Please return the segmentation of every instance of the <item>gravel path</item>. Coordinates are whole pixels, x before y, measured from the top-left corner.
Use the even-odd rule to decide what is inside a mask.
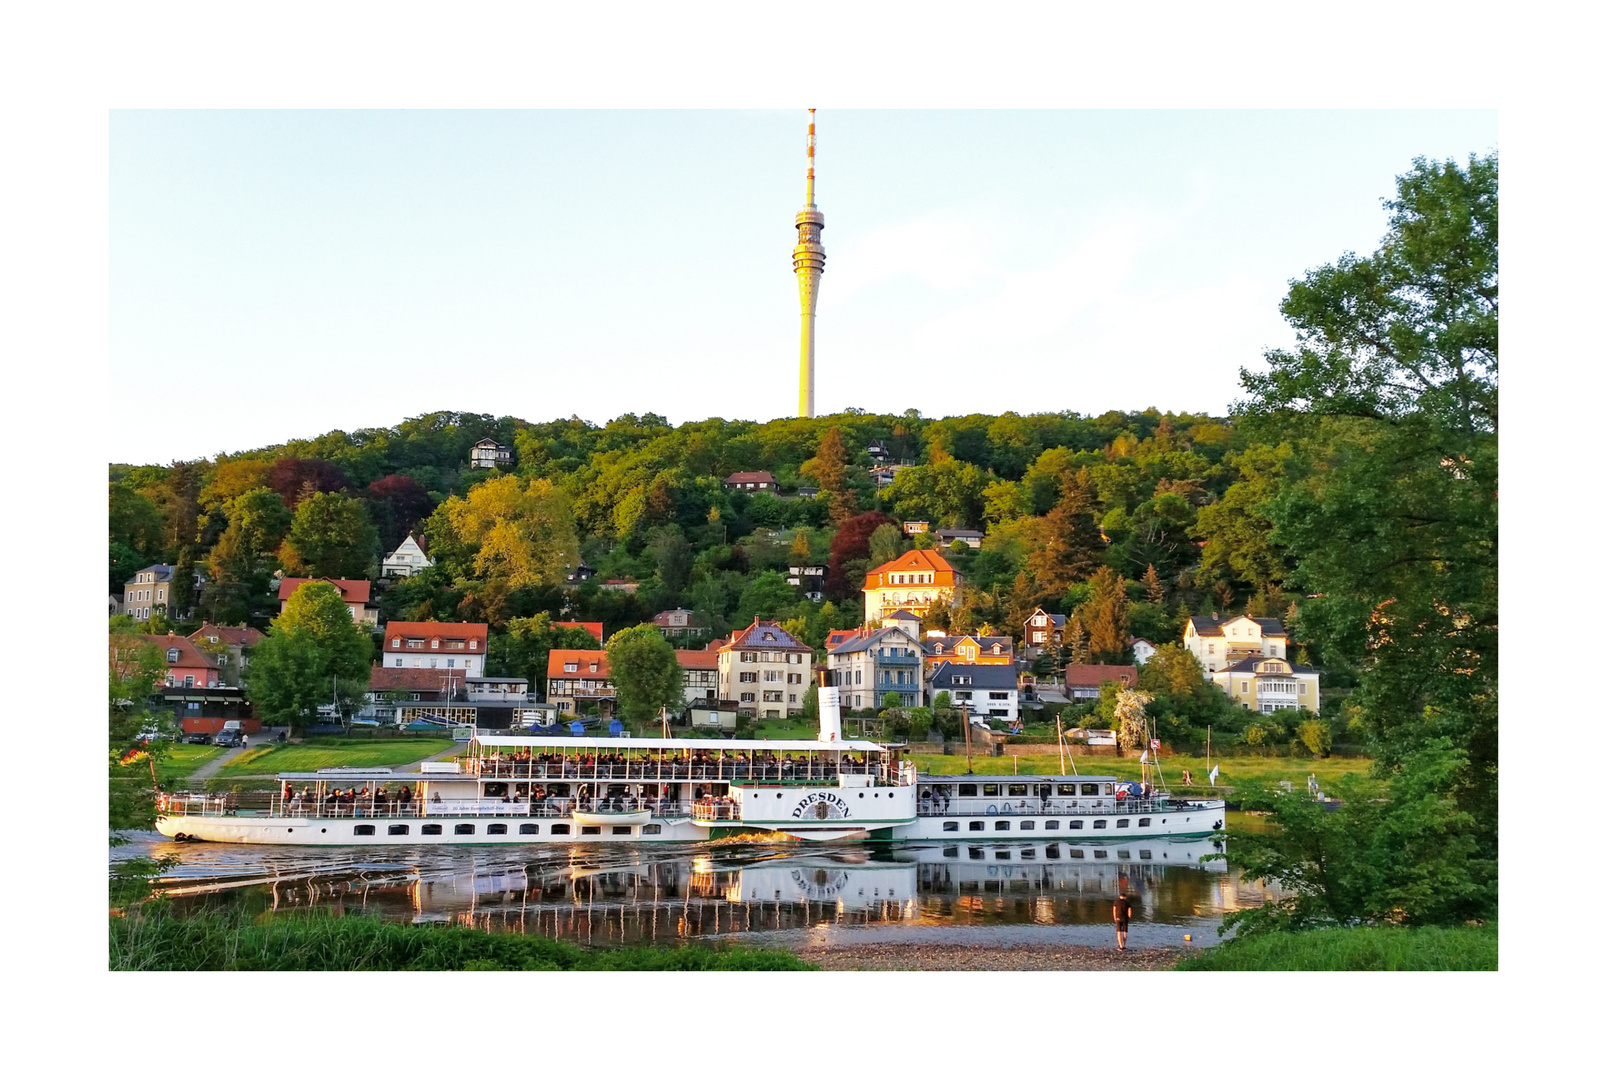
[[[1126,952],[1080,945],[985,947],[920,943],[868,943],[860,945],[827,947],[806,947],[794,950],[799,957],[826,970],[1005,971],[1170,970],[1188,951],[1177,947],[1130,948]]]

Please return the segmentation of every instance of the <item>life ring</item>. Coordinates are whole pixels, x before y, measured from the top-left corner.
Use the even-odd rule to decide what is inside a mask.
[[[999,811],[996,804],[989,804],[986,811],[987,815],[997,815]]]

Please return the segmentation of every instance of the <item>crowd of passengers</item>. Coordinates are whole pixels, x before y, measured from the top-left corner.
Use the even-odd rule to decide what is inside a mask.
[[[664,777],[690,779],[709,778],[798,779],[834,777],[840,772],[864,773],[875,768],[865,753],[843,753],[839,761],[820,756],[812,760],[808,755],[762,751],[714,752],[699,750],[661,756],[627,755],[618,753],[568,754],[524,751],[486,754],[480,758],[480,775],[567,777],[603,776],[620,779]]]
[[[421,789],[407,785],[382,785],[327,789],[321,800],[310,784],[297,791],[289,781],[282,783],[280,794],[288,813],[320,813],[330,816],[359,816],[363,813],[404,815],[425,801]],[[668,786],[648,786],[636,797],[613,793],[603,795],[587,784],[577,786],[572,797],[568,785],[559,785],[550,790],[544,785],[520,785],[511,793],[505,790],[489,799],[506,804],[545,804],[562,811],[573,804],[604,810],[634,809],[646,805],[654,805],[661,810],[671,810],[679,803],[674,790]],[[427,800],[434,805],[444,802],[438,791]],[[694,798],[702,798],[703,788],[694,790]]]

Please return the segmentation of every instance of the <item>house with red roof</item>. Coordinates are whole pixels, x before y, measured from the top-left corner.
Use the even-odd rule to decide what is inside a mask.
[[[165,635],[141,635],[141,639],[155,646],[161,651],[166,670],[163,685],[170,687],[216,687],[222,685],[221,666],[218,661],[201,650],[188,638],[170,632]]]
[[[201,628],[189,635],[189,640],[203,652],[220,661],[226,681],[238,682],[250,664],[250,652],[263,638],[263,633],[255,628],[220,626],[204,621]]]
[[[393,620],[386,626],[382,651],[382,665],[386,668],[436,669],[460,677],[475,677],[483,674],[489,627],[486,623],[414,622]]]
[[[723,481],[725,488],[752,492],[763,491],[777,492],[779,488],[771,472],[765,471],[754,471],[750,472],[734,472]]]
[[[291,596],[303,585],[311,581],[323,582],[334,586],[340,593],[354,621],[364,625],[373,626],[378,624],[379,609],[372,601],[372,583],[367,580],[350,579],[304,578],[284,577],[279,581],[278,598],[283,612]]]

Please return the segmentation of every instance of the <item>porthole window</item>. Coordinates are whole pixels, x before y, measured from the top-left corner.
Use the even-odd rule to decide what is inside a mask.
[[[1127,860],[1131,858],[1131,853],[1127,850],[1118,850],[1117,855],[1119,859]]]
[[[994,822],[994,827],[995,831],[1008,831],[1011,825],[1010,821],[1001,819]]]
[[[426,824],[421,827],[421,834],[426,835],[442,835],[442,826],[439,824]]]
[[[1103,849],[1096,849],[1094,853],[1094,859],[1101,859],[1108,858],[1109,852]]]
[[[973,821],[968,824],[969,831],[984,831],[985,827],[985,823],[981,821]]]
[[[1036,822],[1029,820],[1025,820],[1021,822],[1020,827],[1023,831],[1035,830],[1036,826]]]
[[[994,856],[996,860],[1007,860],[1011,859],[1011,852],[1006,849],[995,850]]]
[[[1094,821],[1093,827],[1096,829],[1104,829],[1108,827],[1109,823],[1107,819],[1099,819]]]
[[[959,821],[946,821],[942,823],[942,831],[947,832],[955,832],[959,831]]]
[[[454,834],[459,835],[473,835],[476,831],[476,826],[472,823],[459,823],[454,826]]]
[[[581,829],[581,835],[600,835],[601,831],[600,826],[585,826],[583,825]]]
[[[865,797],[864,792],[860,792],[858,795],[859,798],[862,799]]]
[[[554,824],[550,830],[551,834],[556,835],[568,835],[571,831],[570,825],[566,824]]]
[[[974,860],[979,860],[985,858],[983,849],[976,847],[969,847],[967,850],[968,858]]]
[[[503,835],[507,833],[507,827],[506,823],[493,823],[487,826],[488,835]]]
[[[660,824],[646,824],[641,827],[641,835],[660,835],[662,828]]]
[[[520,825],[520,834],[525,835],[534,835],[539,834],[539,825],[535,823],[525,823]]]
[[[358,825],[354,827],[354,835],[359,836],[370,836],[375,835],[375,827],[372,825]]]
[[[1138,819],[1138,827],[1148,827],[1151,823],[1151,819],[1147,817]]]
[[[1081,830],[1084,826],[1084,822],[1080,820],[1072,820],[1069,824],[1070,829],[1075,830]]]
[[[1117,828],[1128,828],[1131,823],[1131,819],[1122,818],[1117,820],[1116,825]]]
[[[613,826],[611,831],[612,835],[632,835],[632,826]]]
[[[1152,860],[1153,856],[1151,850],[1140,849],[1139,854],[1140,860]]]
[[[388,835],[408,835],[410,831],[410,826],[406,824],[393,824],[388,827]]]
[[[958,847],[952,846],[942,848],[942,854],[944,858],[951,859],[958,858]]]
[[[1060,821],[1055,819],[1051,819],[1045,822],[1045,829],[1049,831],[1058,831],[1061,827]]]

